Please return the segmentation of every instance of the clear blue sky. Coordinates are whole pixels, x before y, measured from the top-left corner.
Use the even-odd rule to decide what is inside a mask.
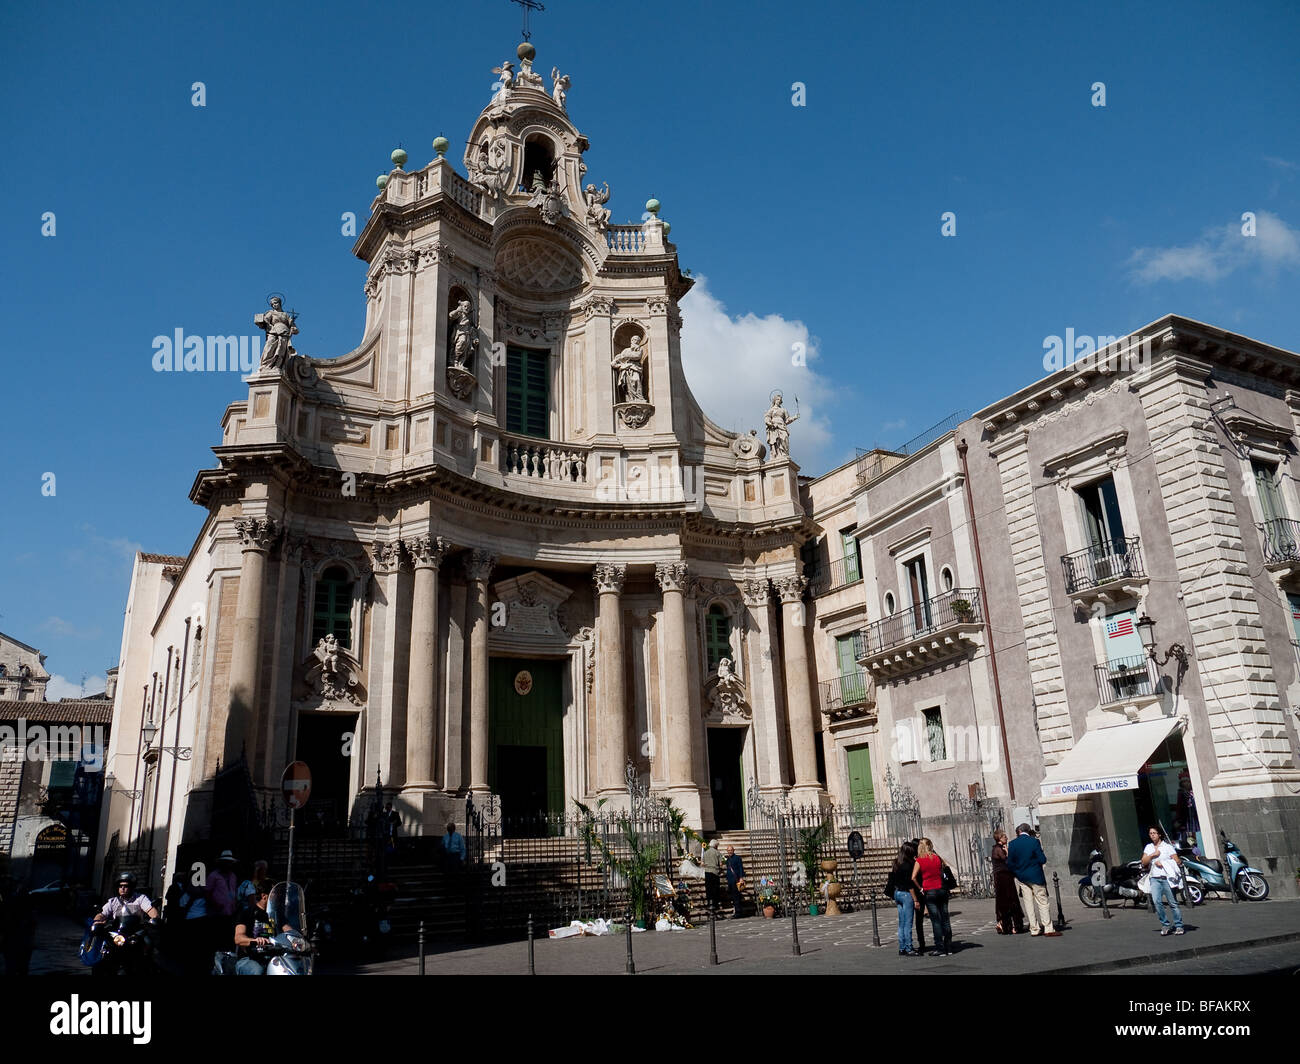
[[[539,69],[571,73],[570,114],[591,141],[590,176],[613,186],[614,222],[637,220],[648,195],[659,197],[682,257],[732,319],[749,314],[806,328],[814,351],[808,395],[821,395],[817,449],[799,456],[810,474],[839,463],[858,445],[898,443],[957,408],[975,409],[1041,376],[1044,338],[1053,334],[1121,334],[1173,311],[1295,350],[1300,347],[1300,14],[1295,3],[1080,5],[1069,15],[1048,4],[662,3],[650,6],[550,0],[532,22]],[[158,334],[247,334],[269,291],[284,290],[301,317],[300,351],[322,358],[348,352],[361,338],[364,268],[339,230],[343,211],[364,213],[399,141],[420,167],[443,132],[455,158],[494,81],[490,71],[519,43],[520,10],[509,3],[315,4],[11,4],[0,14],[3,280],[3,381],[0,629],[49,653],[49,670],[76,683],[116,662],[133,550],[186,554],[204,515],[186,499],[196,470],[212,465],[223,408],[247,392],[234,376],[153,373],[151,339]],[[1258,214],[1258,239],[1239,237],[1244,211]],[[942,212],[956,212],[957,236],[940,236]],[[192,82],[206,83],[206,108],[191,106]],[[57,496],[42,496],[42,473],[57,474]],[[806,107],[791,106],[793,82],[806,84]],[[41,236],[44,211],[56,213],[56,236]],[[1106,107],[1090,105],[1096,81],[1106,84]]]

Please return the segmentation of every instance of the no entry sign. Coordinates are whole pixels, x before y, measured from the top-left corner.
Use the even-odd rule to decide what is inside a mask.
[[[310,796],[312,779],[310,770],[305,762],[295,761],[287,766],[282,776],[281,787],[287,805],[293,809],[301,809],[306,805]]]

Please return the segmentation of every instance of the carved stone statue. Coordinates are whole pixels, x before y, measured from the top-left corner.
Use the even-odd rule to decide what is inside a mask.
[[[452,365],[458,369],[465,369],[467,363],[478,343],[471,315],[470,301],[461,299],[451,316],[455,322],[452,344]]]
[[[789,457],[789,426],[800,417],[796,414],[792,415],[783,405],[783,395],[777,391],[773,397],[773,404],[766,413],[765,420],[769,452],[772,458]]]
[[[471,183],[495,197],[505,191],[508,186],[510,177],[509,144],[505,137],[498,137],[489,148],[480,148],[477,165],[469,168],[469,176]]]
[[[339,671],[339,645],[333,633],[330,633],[319,641],[314,653],[317,658],[321,663],[323,678],[335,678]]]
[[[299,332],[295,323],[296,315],[283,311],[281,297],[273,296],[270,301],[270,310],[266,313],[254,315],[255,326],[267,333],[261,363],[261,369],[279,369],[284,367],[296,352],[292,346],[290,338]]]
[[[553,180],[548,184],[541,171],[535,171],[533,178],[532,195],[529,202],[529,206],[537,208],[545,222],[550,225],[556,225],[563,218],[569,217],[570,211],[558,181]]]
[[[744,684],[734,672],[730,658],[723,658],[718,662],[716,684],[710,694],[710,700],[715,709],[725,714],[749,715]]]
[[[644,387],[644,366],[645,352],[640,335],[635,335],[631,338],[629,346],[617,355],[612,364],[617,373],[618,386],[621,393],[621,402],[646,402]]]
[[[512,61],[506,60],[498,68],[493,68],[492,72],[499,75],[498,84],[494,92],[493,98],[498,107],[504,106],[514,85],[514,74]]]
[[[566,105],[567,91],[571,86],[571,81],[568,75],[559,74],[558,68],[553,67],[551,75],[553,83],[552,97],[555,103],[563,110],[567,111]]]
[[[598,192],[594,184],[587,184],[584,193],[584,198],[586,205],[586,220],[589,226],[599,232],[604,232],[608,227],[611,211],[603,206],[609,199],[611,195],[609,185],[605,181],[603,192]]]

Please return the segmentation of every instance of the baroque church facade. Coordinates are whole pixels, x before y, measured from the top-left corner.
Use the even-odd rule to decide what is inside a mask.
[[[198,473],[190,498],[209,512],[196,544],[180,566],[137,565],[123,646],[123,692],[146,691],[142,706],[122,705],[179,734],[189,759],[164,759],[162,784],[186,806],[183,835],[202,831],[216,771],[243,755],[255,785],[272,791],[294,757],[312,765],[314,798],[343,818],[379,779],[417,831],[439,832],[447,819],[463,820],[465,796],[496,794],[505,815],[572,810],[572,800],[626,796],[627,764],[701,826],[742,826],[746,788],[822,797],[799,550],[809,531],[780,401],[769,412],[769,444],[721,429],[700,409],[681,370],[679,301],[691,286],[653,200],[642,225],[610,225],[607,190],[586,179],[588,142],[568,116],[564,77],[546,86],[526,43],[472,129],[462,178],[436,140],[437,157],[420,170],[404,170],[405,152],[381,186],[354,252],[368,263],[364,336],[357,349],[336,359],[304,358],[292,345],[297,326],[278,301],[256,322],[267,334],[261,367],[224,417],[217,467]],[[125,743],[117,778],[129,778]]]

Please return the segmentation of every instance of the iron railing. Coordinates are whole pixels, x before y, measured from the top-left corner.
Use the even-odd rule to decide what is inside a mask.
[[[887,450],[880,448],[857,450],[857,481],[864,486],[879,477],[885,470],[885,463],[890,457],[899,459],[910,456],[954,429],[968,416],[966,411],[962,410],[953,413],[905,443],[899,449]]]
[[[1095,666],[1095,671],[1100,705],[1116,703],[1137,697],[1159,694],[1161,681],[1154,662],[1148,656],[1134,656],[1110,660],[1106,663]]]
[[[942,594],[905,608],[896,614],[869,625],[855,634],[855,654],[858,660],[884,651],[960,623],[982,622],[980,591],[976,588],[955,588]]]
[[[854,554],[831,561],[827,566],[819,566],[809,578],[809,586],[813,596],[820,596],[860,582],[863,578],[861,559]]]
[[[821,706],[822,713],[829,713],[855,706],[875,704],[875,692],[873,678],[863,669],[859,668],[820,684]]]
[[[1289,519],[1273,519],[1259,525],[1263,539],[1263,551],[1266,564],[1275,564],[1300,561],[1300,521]]]
[[[1117,580],[1146,576],[1140,548],[1139,536],[1113,539],[1061,557],[1067,594],[1073,594]]]

